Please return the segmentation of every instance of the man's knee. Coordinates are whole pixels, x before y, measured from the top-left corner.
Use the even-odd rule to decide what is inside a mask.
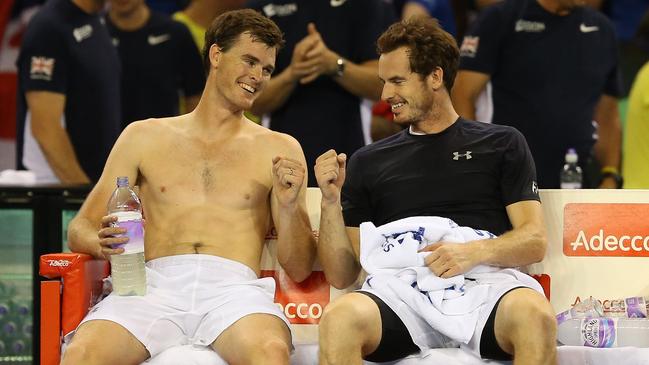
[[[264,335],[250,335],[243,338],[239,338],[237,348],[234,354],[227,355],[231,359],[240,359],[235,363],[252,364],[284,364],[288,363],[291,348],[289,343],[280,336],[269,335],[267,333]]]
[[[127,365],[132,364],[139,364],[146,360],[149,356],[148,352],[145,347],[122,326],[113,322],[101,320],[94,320],[82,324],[76,331],[65,351],[62,362],[63,365],[72,364],[87,364],[91,365],[100,364],[115,364],[117,360],[121,364]]]
[[[63,365],[74,364],[99,364],[100,359],[96,358],[96,353],[91,349],[87,346],[85,346],[78,341],[72,341],[67,347],[64,354],[61,364]]]
[[[262,355],[268,358],[288,358],[290,354],[291,349],[289,344],[281,338],[276,337],[274,338],[267,338],[261,341],[260,347]]]
[[[329,303],[325,308],[321,319],[320,326],[321,329],[335,329],[343,327],[349,330],[356,331],[364,331],[374,326],[380,325],[380,313],[378,307],[370,298],[363,294],[354,293],[344,295],[333,302]]]
[[[518,338],[522,335],[533,333],[538,343],[554,343],[556,336],[557,327],[556,320],[553,309],[547,299],[538,293],[528,289],[524,290],[516,290],[511,292],[502,300],[497,313],[496,321],[500,323],[499,327],[502,333],[509,333],[512,339]]]

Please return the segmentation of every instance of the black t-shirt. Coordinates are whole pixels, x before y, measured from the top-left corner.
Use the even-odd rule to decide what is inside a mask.
[[[261,12],[273,20],[283,32],[286,40],[286,45],[278,54],[275,74],[282,72],[290,63],[295,45],[307,35],[307,24],[313,22],[328,48],[354,63],[358,64],[371,60],[377,60],[376,41],[380,35],[393,21],[393,9],[382,0],[334,0],[330,1],[298,0],[251,0],[248,6]],[[312,167],[319,155],[332,148],[339,152],[352,153],[365,144],[363,134],[360,107],[360,99],[347,91],[329,76],[322,76],[307,85],[298,84],[284,105],[271,114],[270,127],[274,130],[289,134],[299,141],[305,153],[309,172],[309,184],[314,187],[316,183]]]
[[[526,200],[539,200],[533,160],[523,136],[514,128],[464,120],[460,118],[452,125],[440,133],[427,135],[411,135],[408,130],[362,148],[353,155],[348,164],[346,181],[343,187],[342,198],[343,213],[346,226],[357,226],[364,221],[372,221],[376,226],[400,219],[413,216],[440,216],[450,218],[459,224],[500,234],[510,229],[511,225],[505,209],[507,205]]]
[[[119,60],[106,29],[97,15],[88,15],[69,0],[51,0],[40,9],[30,22],[25,33],[17,62],[19,85],[17,124],[18,128],[17,145],[17,165],[21,168],[40,168],[23,165],[25,154],[28,161],[35,151],[22,151],[27,139],[33,140],[30,128],[25,128],[30,116],[24,94],[28,91],[46,91],[64,94],[66,98],[62,123],[65,127],[82,168],[92,181],[97,181],[112,146],[119,134],[121,113]]]
[[[611,25],[604,15],[587,7],[577,7],[565,16],[554,15],[541,7],[536,0],[507,0],[485,9],[466,36],[461,47],[460,69],[475,71],[491,75],[493,90],[493,122],[516,127],[527,139],[536,162],[540,188],[556,188],[559,184],[559,173],[562,167],[566,150],[572,147],[577,149],[581,160],[585,161],[594,142],[594,128],[592,122],[595,106],[602,93],[616,97],[621,95],[621,87],[615,36]]]
[[[109,16],[105,16],[106,24],[119,53],[122,66],[122,85],[123,127],[136,120],[156,117],[167,117],[179,114],[179,90],[187,97],[202,93],[205,81],[201,58],[187,27],[162,14],[152,12],[148,22],[141,28],[135,31],[122,31],[112,23]]]

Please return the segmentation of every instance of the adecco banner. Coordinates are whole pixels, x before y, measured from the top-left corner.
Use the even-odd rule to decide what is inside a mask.
[[[592,296],[609,305],[617,300],[629,297],[642,296],[649,298],[649,252],[644,241],[649,234],[649,190],[555,190],[541,189],[540,193],[545,223],[548,235],[548,248],[543,262],[528,266],[529,272],[534,274],[545,273],[551,276],[551,302],[556,312],[564,311],[582,299]]]
[[[649,256],[649,203],[636,203],[632,204],[618,203],[570,203],[565,205],[564,212],[563,235],[563,253],[568,256],[608,256],[645,257]]]
[[[327,283],[323,272],[318,262],[315,263],[313,272],[303,283],[294,283],[281,268],[276,257],[276,233],[271,229],[266,238],[266,247],[263,252],[261,263],[261,275],[275,278],[276,285],[275,301],[288,319],[291,324],[294,343],[317,343],[318,337],[318,325],[326,305],[345,292],[334,288]],[[317,238],[320,218],[320,206],[321,196],[319,188],[307,188],[307,211],[314,234]],[[359,282],[364,278],[360,277]]]
[[[284,271],[262,270],[261,277],[272,277],[276,280],[275,301],[288,319],[291,324],[318,324],[323,312],[324,307],[330,302],[330,286],[326,280],[323,271],[314,271],[307,279],[300,283],[297,283],[290,279]]]

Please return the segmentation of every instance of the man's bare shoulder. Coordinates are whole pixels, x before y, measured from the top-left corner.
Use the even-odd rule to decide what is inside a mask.
[[[274,131],[259,125],[253,122],[250,122],[248,127],[250,132],[250,136],[255,139],[255,141],[260,143],[260,147],[265,147],[272,153],[280,153],[283,151],[296,153],[298,150],[301,154],[302,149],[298,141],[293,137],[287,134]]]
[[[130,140],[135,139],[139,140],[141,142],[152,142],[154,143],[168,133],[176,131],[183,120],[184,116],[175,116],[177,117],[159,118],[151,118],[130,123],[124,130],[122,133],[122,137]]]

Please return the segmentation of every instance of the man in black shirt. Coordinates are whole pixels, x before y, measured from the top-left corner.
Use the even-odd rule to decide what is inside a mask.
[[[330,148],[350,154],[365,144],[362,125],[362,98],[376,100],[379,96],[381,86],[376,77],[377,63],[375,49],[375,40],[395,18],[390,5],[381,0],[281,0],[250,0],[247,7],[260,11],[277,23],[286,36],[286,46],[278,55],[276,72],[265,91],[255,102],[252,111],[259,115],[268,114],[270,118],[269,126],[273,130],[289,134],[299,141],[304,150],[308,166],[313,166],[317,157]],[[314,187],[315,177],[310,169],[309,181]]]
[[[122,129],[135,120],[175,116],[181,114],[180,100],[184,108],[181,112],[191,112],[198,103],[205,81],[204,73],[200,55],[197,51],[190,33],[186,27],[163,14],[152,12],[143,0],[109,1],[110,9],[106,18],[106,25],[120,56],[122,68]],[[183,96],[179,99],[179,91]]]
[[[119,134],[120,107],[119,60],[109,36],[98,15],[104,4],[103,0],[49,0],[30,22],[25,33],[18,61],[17,164],[19,168],[34,171],[38,183],[83,183],[96,182],[99,178],[111,148]]]
[[[403,132],[361,149],[352,156],[345,172],[346,156],[331,150],[319,157],[315,169],[322,196],[322,209],[318,255],[328,280],[336,287],[343,288],[354,282],[359,272],[359,223],[369,221],[378,225],[406,217],[435,215],[451,218],[460,225],[492,231],[500,236],[494,239],[473,241],[463,244],[439,242],[424,249],[431,252],[424,262],[437,277],[448,278],[465,273],[477,266],[517,267],[540,261],[544,256],[547,244],[532,157],[523,136],[512,127],[476,123],[460,118],[453,108],[449,95],[457,68],[459,53],[452,36],[442,30],[433,19],[410,19],[393,25],[379,39],[379,75],[384,84],[382,98],[390,104],[397,123],[410,125]],[[355,363],[362,357],[371,361],[392,361],[427,348],[441,347],[440,343],[412,330],[402,316],[403,308],[395,309],[378,295],[364,291],[345,295],[328,306],[320,324],[321,364]],[[484,358],[499,360],[508,359],[515,353],[517,363],[546,364],[556,363],[556,324],[552,308],[544,296],[518,281],[506,287],[496,282],[489,290],[489,300],[482,305],[478,321],[470,341],[463,345]]]
[[[618,188],[621,138],[621,130],[616,99],[622,94],[615,36],[611,23],[603,14],[587,6],[578,6],[579,0],[507,0],[485,9],[464,39],[461,49],[460,69],[452,94],[453,102],[459,114],[472,120],[475,116],[475,101],[488,82],[492,85],[493,122],[514,127],[521,131],[527,140],[536,163],[539,188],[560,188],[560,173],[565,162],[565,153],[570,148],[575,148],[579,156],[579,164],[584,167],[591,158],[591,151],[595,150],[604,178],[601,182],[584,180],[584,187]]]

